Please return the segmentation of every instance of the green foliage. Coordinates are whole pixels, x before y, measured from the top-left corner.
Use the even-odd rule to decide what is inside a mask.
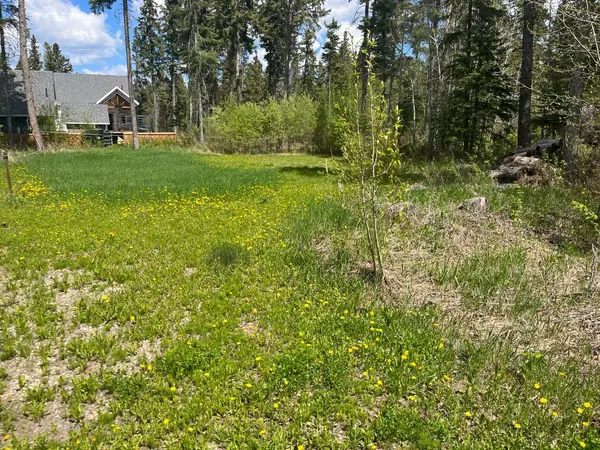
[[[371,61],[367,60],[369,75],[367,81],[366,109],[361,110],[361,93],[358,82],[355,83],[354,93],[349,107],[342,111],[336,124],[337,132],[347,167],[344,171],[345,179],[358,184],[356,203],[360,204],[360,213],[370,253],[373,273],[381,282],[384,273],[382,249],[382,241],[379,236],[383,214],[379,205],[383,185],[393,179],[400,166],[400,156],[398,146],[398,134],[400,126],[397,120],[390,124],[387,104],[383,94],[383,85],[371,73]]]
[[[248,102],[239,105],[230,103],[216,111],[206,122],[206,133],[210,149],[223,153],[256,153],[306,150],[310,148],[316,123],[316,104],[308,97],[302,95],[279,101],[272,101],[262,104]]]
[[[73,71],[73,69],[69,59],[64,56],[61,51],[59,46],[56,42],[51,46],[46,41],[44,44],[44,70],[47,71],[61,73],[69,73]]]

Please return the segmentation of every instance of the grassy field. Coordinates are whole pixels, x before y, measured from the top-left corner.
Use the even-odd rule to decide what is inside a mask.
[[[417,205],[414,213],[390,228],[386,236],[387,275],[383,294],[377,293],[360,272],[366,259],[349,199],[338,190],[337,176],[323,158],[308,156],[205,156],[182,151],[146,149],[142,151],[108,150],[21,156],[13,167],[15,196],[0,195],[0,448],[19,449],[260,449],[551,449],[600,448],[600,377],[597,372],[600,326],[597,302],[588,285],[590,225],[572,212],[571,200],[588,201],[587,195],[556,187],[495,189],[484,174],[470,166],[406,166],[407,200]],[[492,212],[482,217],[456,210],[458,201],[474,195],[489,196]]]

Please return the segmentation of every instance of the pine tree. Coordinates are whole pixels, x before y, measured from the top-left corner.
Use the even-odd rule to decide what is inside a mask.
[[[268,87],[270,97],[276,97],[280,88],[286,98],[292,94],[292,64],[298,49],[298,37],[303,27],[314,28],[319,20],[325,13],[323,9],[323,0],[265,0],[260,11],[261,22],[260,26],[261,42],[266,52]],[[283,80],[283,86],[279,85]]]
[[[44,46],[45,53],[44,54],[44,70],[52,72],[61,73],[69,73],[73,71],[72,66],[68,58],[63,55],[58,44],[56,42],[51,46],[45,41]],[[38,54],[38,61],[39,59],[39,52]]]
[[[30,51],[29,60],[30,70],[34,70],[37,71],[42,70],[42,66],[39,46],[34,34],[32,36],[30,46]]]
[[[307,28],[304,33],[301,50],[302,65],[299,90],[302,93],[314,98],[316,85],[316,68],[317,64],[315,52],[313,48],[316,36],[314,32],[311,28]]]
[[[160,118],[159,95],[160,84],[165,76],[163,68],[165,58],[164,45],[164,41],[158,16],[158,10],[154,0],[145,0],[140,10],[140,15],[138,19],[138,23],[134,31],[133,51],[136,64],[136,78],[138,83],[149,88],[150,92],[152,107],[152,131],[158,131]]]
[[[506,13],[493,0],[466,0],[466,5],[461,3],[462,8],[457,8],[456,13],[460,15],[456,18],[457,30],[448,35],[448,43],[455,45],[457,49],[450,67],[450,78],[454,87],[447,102],[449,123],[448,138],[460,142],[462,148],[460,152],[454,144],[454,150],[470,157],[476,156],[485,150],[486,137],[497,119],[508,121],[513,117],[515,106],[512,100],[510,83],[502,67],[506,53],[506,48],[500,38],[499,23]]]
[[[249,102],[259,103],[267,98],[266,81],[265,74],[263,70],[262,64],[258,57],[258,54],[255,53],[253,60],[250,64],[248,64],[245,73],[244,84],[243,82],[244,87],[242,95],[243,100]]]
[[[12,112],[11,95],[13,88],[9,75],[10,69],[7,48],[7,40],[6,38],[7,30],[18,30],[18,23],[16,19],[17,12],[13,5],[5,4],[0,0],[0,70],[2,74],[2,96],[4,100],[5,109],[7,122],[6,127],[8,138],[8,142],[11,147],[14,145],[14,138],[12,124]]]

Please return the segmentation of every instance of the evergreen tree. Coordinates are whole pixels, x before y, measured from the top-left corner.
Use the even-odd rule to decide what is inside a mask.
[[[317,63],[314,48],[313,48],[316,36],[311,28],[306,28],[303,38],[301,54],[302,64],[302,68],[300,82],[300,92],[314,98],[315,94],[316,70]]]
[[[454,87],[447,102],[448,110],[446,116],[449,120],[447,136],[452,142],[461,143],[462,151],[454,144],[452,148],[465,156],[474,156],[483,152],[487,137],[494,126],[497,119],[507,121],[511,119],[515,110],[509,80],[502,67],[506,54],[506,48],[500,37],[499,24],[506,12],[492,0],[466,0],[466,5],[460,0],[456,12],[459,16],[455,18],[457,30],[448,35],[448,43],[456,46],[457,50],[449,67],[451,81]]]
[[[292,92],[292,63],[298,49],[298,37],[303,27],[314,28],[319,20],[325,13],[323,9],[323,0],[265,0],[260,11],[261,22],[260,27],[262,45],[266,52],[268,87],[270,97],[277,97],[281,81],[283,81],[282,91],[284,96],[289,96]]]
[[[133,51],[136,64],[136,79],[139,85],[148,87],[151,93],[152,113],[152,130],[157,132],[160,121],[159,92],[160,84],[165,76],[163,68],[165,59],[164,42],[161,32],[161,28],[158,16],[158,10],[154,0],[145,0],[140,10],[140,14],[137,25],[134,31]]]
[[[257,54],[255,53],[253,60],[250,64],[248,64],[245,73],[243,93],[242,97],[244,101],[259,103],[267,98],[266,80],[261,61],[259,59]]]
[[[52,72],[61,73],[69,73],[73,71],[72,66],[68,58],[63,55],[58,44],[56,42],[51,46],[45,41],[44,46],[45,53],[44,54],[44,70]]]
[[[39,46],[34,34],[32,36],[30,46],[29,62],[30,70],[35,70],[37,71],[42,70],[42,66]]]

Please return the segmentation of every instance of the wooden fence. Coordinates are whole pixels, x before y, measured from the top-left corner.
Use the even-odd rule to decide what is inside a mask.
[[[100,147],[102,144],[102,134],[89,134],[78,132],[67,133],[61,132],[54,132],[50,133],[43,133],[44,144],[51,146],[58,146],[75,147],[97,143]],[[159,143],[176,142],[178,136],[173,132],[145,132],[143,133],[138,133],[140,143]],[[35,148],[35,142],[32,134],[16,134],[13,135],[15,147],[22,148]],[[123,132],[114,134],[123,136],[123,144],[128,145],[132,144],[132,132]],[[8,135],[0,135],[0,147],[8,147]]]

